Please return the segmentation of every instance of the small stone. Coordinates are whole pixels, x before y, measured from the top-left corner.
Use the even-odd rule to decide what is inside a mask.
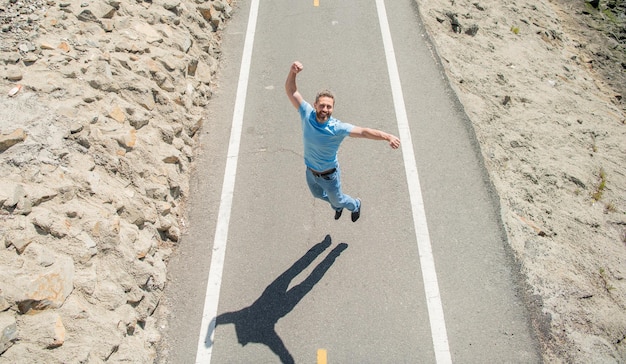
[[[161,64],[166,68],[166,70],[171,72],[183,68],[181,59],[172,55],[168,55],[160,59]]]
[[[159,87],[164,90],[169,92],[173,92],[175,89],[174,85],[173,84],[170,79],[165,79],[161,84],[160,82]]]
[[[147,110],[153,110],[156,106],[156,102],[155,97],[153,92],[146,92],[141,94],[140,98],[138,101],[139,105],[143,107]]]
[[[171,226],[167,231],[166,234],[169,239],[175,242],[177,242],[179,241],[181,236],[181,232],[179,228],[175,226]]]
[[[472,36],[475,36],[477,33],[479,29],[478,25],[474,24],[473,23],[465,32],[465,34]]]
[[[198,10],[202,16],[206,21],[210,21],[212,17],[212,8],[200,7],[198,7]]]
[[[222,1],[218,0],[214,0],[212,4],[216,10],[220,11],[221,12],[225,9],[225,5]]]
[[[62,42],[56,47],[59,49],[67,53],[70,52],[71,48],[69,44],[66,42]]]
[[[20,53],[16,52],[12,52],[8,53],[4,53],[0,54],[0,60],[5,64],[17,64],[21,58],[21,57]]]
[[[81,124],[83,123],[75,122],[70,126],[70,133],[73,134],[77,133],[83,130],[84,126]]]
[[[151,73],[156,73],[160,71],[160,68],[157,62],[151,59],[145,59],[144,62],[145,64],[148,68]]]
[[[27,135],[24,130],[20,128],[7,135],[1,134],[0,137],[0,153],[5,151],[14,145],[22,142],[26,139]]]
[[[10,81],[19,81],[24,77],[20,68],[15,66],[10,66],[7,70],[6,78]]]
[[[135,128],[136,129],[140,129],[146,125],[150,122],[150,115],[142,110],[135,110],[135,112],[130,115],[129,116],[129,124]]]
[[[117,141],[119,145],[123,147],[127,150],[134,148],[137,140],[136,131],[135,129],[130,129],[129,131],[123,132],[118,134],[113,137]]]
[[[5,237],[5,247],[13,246],[19,254],[22,254],[26,249],[33,241],[33,237],[26,237],[17,231],[9,231]]]
[[[114,29],[114,22],[110,19],[102,19],[100,23],[101,27],[104,31],[108,33],[113,31]]]
[[[7,313],[2,312],[0,315],[0,354],[4,353],[6,350],[12,346],[17,338],[17,327],[15,318],[12,313],[6,312]]]
[[[198,61],[197,59],[194,59],[190,60],[187,68],[187,72],[189,76],[195,76],[196,71],[198,66]]]
[[[43,41],[40,45],[40,48],[43,50],[51,50],[55,48],[54,46],[48,43],[44,42]]]
[[[116,9],[112,6],[108,5],[105,1],[98,1],[96,2],[92,2],[88,4],[89,10],[84,10],[81,14],[88,11],[95,17],[97,23],[101,19],[109,19],[113,17],[116,13]],[[84,15],[88,16],[87,14]]]
[[[120,123],[124,123],[126,117],[124,112],[119,106],[115,105],[109,112],[109,117],[113,118],[115,120]]]
[[[156,31],[153,27],[148,24],[143,23],[135,26],[135,30],[140,33],[141,33],[143,40],[149,44],[152,43],[160,43],[164,40],[160,33]]]
[[[66,236],[69,232],[69,226],[66,220],[59,216],[46,209],[39,207],[35,207],[31,213],[32,224],[41,231],[51,235],[57,238],[62,238]]]
[[[21,43],[18,47],[21,52],[26,53],[34,51],[36,48],[32,43],[28,42],[29,43]]]
[[[27,53],[29,54],[26,54],[22,60],[23,60],[24,64],[29,65],[30,65],[36,62],[39,58],[36,54],[32,53]]]
[[[181,2],[180,0],[163,0],[162,3],[163,8],[164,8],[175,13],[177,13],[180,6]]]

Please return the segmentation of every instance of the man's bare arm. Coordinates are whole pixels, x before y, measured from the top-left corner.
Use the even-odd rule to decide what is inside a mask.
[[[375,140],[384,140],[388,141],[391,148],[396,149],[400,146],[400,142],[399,138],[393,135],[376,129],[366,128],[355,126],[350,133],[350,137],[365,138]]]
[[[296,81],[296,77],[299,72],[303,70],[303,66],[300,62],[296,61],[291,65],[291,67],[285,83],[285,90],[287,95],[293,106],[298,110],[303,100],[303,98],[297,89]]]

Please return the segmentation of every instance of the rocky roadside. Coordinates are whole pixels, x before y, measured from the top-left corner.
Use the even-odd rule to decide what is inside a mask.
[[[232,11],[230,0],[187,1],[183,0],[130,1],[102,0],[1,0],[0,11],[0,183],[0,363],[123,362],[152,362],[156,357],[156,344],[160,338],[156,313],[166,281],[166,262],[184,231],[184,201],[188,194],[188,181],[194,154],[194,136],[203,124],[203,109],[212,95],[213,79],[220,57],[220,32]]]
[[[421,17],[452,86],[464,107],[481,148],[487,170],[500,199],[503,220],[512,254],[528,287],[526,292],[534,326],[541,343],[545,363],[622,363],[626,361],[626,177],[624,171],[626,160],[626,7],[622,0],[583,1],[555,0],[540,2],[529,0],[417,0]]]

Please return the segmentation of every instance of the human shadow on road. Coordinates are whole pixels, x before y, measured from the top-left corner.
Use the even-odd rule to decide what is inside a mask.
[[[205,339],[205,344],[208,348],[213,344],[211,337],[216,327],[225,324],[234,324],[239,344],[243,346],[249,343],[258,343],[266,345],[279,357],[282,363],[287,364],[294,363],[294,359],[275,330],[275,326],[279,319],[287,315],[315,285],[320,281],[339,255],[349,246],[344,243],[338,244],[313,270],[310,275],[299,284],[288,290],[290,282],[306,268],[331,245],[331,235],[326,235],[325,239],[311,248],[298,260],[267,287],[259,298],[251,305],[238,311],[224,313],[219,315],[212,321]]]

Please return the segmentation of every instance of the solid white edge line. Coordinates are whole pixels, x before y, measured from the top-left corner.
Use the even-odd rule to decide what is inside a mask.
[[[402,146],[403,156],[408,185],[412,211],[425,292],[436,362],[439,364],[452,363],[445,322],[432,249],[425,213],[415,156],[398,69],[385,7],[384,0],[376,0],[379,21],[383,40],[397,121]]]
[[[258,11],[259,0],[253,0],[251,4],[245,40],[234,109],[221,197],[215,233],[208,280],[206,290],[205,300],[196,356],[196,363],[210,364],[214,339],[215,323],[219,300],[231,212],[238,159],[249,75]],[[210,342],[206,341],[208,335]]]

